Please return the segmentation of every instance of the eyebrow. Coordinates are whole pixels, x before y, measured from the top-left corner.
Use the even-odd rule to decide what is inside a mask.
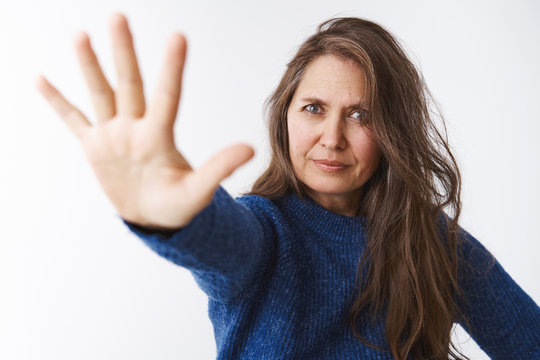
[[[303,102],[316,103],[320,104],[327,107],[328,103],[321,99],[317,97],[308,96],[310,97],[304,97],[299,100]],[[359,109],[366,107],[366,105],[364,101],[360,101],[360,102],[349,105],[348,108],[352,108]]]

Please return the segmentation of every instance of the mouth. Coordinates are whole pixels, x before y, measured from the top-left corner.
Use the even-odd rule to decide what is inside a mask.
[[[345,164],[337,161],[323,160],[312,160],[317,167],[322,170],[328,172],[338,172],[343,170],[347,168],[349,166]]]

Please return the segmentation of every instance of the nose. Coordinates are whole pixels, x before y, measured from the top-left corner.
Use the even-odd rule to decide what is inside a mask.
[[[335,115],[325,119],[322,131],[320,138],[320,143],[322,146],[332,150],[341,150],[345,149],[347,145],[347,141],[345,135],[344,122],[341,118],[341,116]]]

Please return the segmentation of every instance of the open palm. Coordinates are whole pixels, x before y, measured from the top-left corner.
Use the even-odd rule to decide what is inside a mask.
[[[111,30],[115,63],[118,76],[118,90],[114,92],[104,75],[86,33],[76,35],[75,43],[78,59],[88,87],[97,116],[97,121],[92,123],[75,107],[71,104],[42,76],[37,79],[37,88],[80,140],[90,163],[101,185],[122,218],[146,227],[161,229],[173,229],[185,226],[205,207],[210,203],[220,182],[253,156],[253,148],[241,144],[230,147],[218,153],[198,170],[193,170],[174,145],[174,127],[181,91],[182,76],[186,53],[186,41],[183,35],[176,33],[171,36],[164,63],[153,99],[147,110],[145,101],[142,81],[133,45],[132,37],[125,16],[116,13],[111,19]]]

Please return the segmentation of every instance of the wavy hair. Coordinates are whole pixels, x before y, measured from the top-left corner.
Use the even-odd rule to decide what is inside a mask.
[[[364,186],[358,209],[359,216],[364,216],[368,238],[367,247],[358,263],[354,301],[349,310],[348,323],[354,335],[367,346],[383,350],[362,337],[355,329],[356,320],[363,311],[369,311],[374,321],[380,313],[386,316],[385,330],[390,350],[396,359],[448,359],[449,354],[455,359],[468,359],[451,342],[451,329],[458,316],[467,323],[457,305],[457,298],[463,295],[457,281],[459,240],[458,221],[461,209],[460,191],[461,179],[457,163],[449,147],[443,118],[421,75],[398,42],[389,32],[373,22],[358,18],[342,17],[328,20],[318,26],[317,31],[303,43],[287,66],[280,82],[265,103],[272,155],[269,167],[255,182],[250,193],[273,199],[290,192],[306,197],[305,187],[295,176],[290,158],[287,127],[287,109],[308,64],[319,56],[329,54],[352,60],[364,69],[368,94],[369,115],[367,122],[382,153],[382,157],[377,170]]]

